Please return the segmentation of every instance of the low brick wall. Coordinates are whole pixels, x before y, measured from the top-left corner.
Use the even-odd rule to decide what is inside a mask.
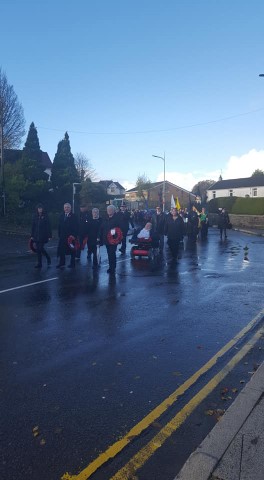
[[[233,227],[238,227],[262,229],[264,230],[264,215],[245,215],[229,214],[230,222],[232,223]],[[218,223],[218,215],[216,214],[209,214],[209,219],[210,225],[217,225]]]
[[[262,215],[243,215],[229,214],[230,220],[233,226],[236,227],[246,227],[251,228],[264,229],[264,216]]]

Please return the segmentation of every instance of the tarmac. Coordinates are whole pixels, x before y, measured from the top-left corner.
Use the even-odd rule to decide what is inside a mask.
[[[264,361],[223,416],[199,446],[190,456],[174,480],[264,480]],[[234,229],[251,235],[264,236],[264,230],[236,228]]]
[[[198,447],[190,456],[174,480],[264,480],[264,361],[251,378],[239,395],[212,430]],[[250,235],[254,235],[264,237],[264,230],[259,229],[239,228],[234,229]],[[16,232],[6,231],[6,233],[12,234]]]

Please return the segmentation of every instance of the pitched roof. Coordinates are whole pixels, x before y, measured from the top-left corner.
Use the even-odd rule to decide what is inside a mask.
[[[119,189],[121,189],[125,190],[125,189],[119,182],[111,180],[101,180],[97,183],[102,184],[103,184],[105,188],[108,188],[110,184],[114,183]]]
[[[21,159],[23,152],[23,150],[13,149],[5,149],[4,152],[4,157],[5,161],[10,163],[14,163]],[[52,166],[52,163],[49,156],[47,152],[43,152],[42,150],[40,151],[41,155],[40,160],[42,164],[45,169],[50,168],[51,170]]]
[[[162,188],[163,186],[163,181],[158,181],[160,182],[151,182],[151,183],[148,189],[147,187],[146,190],[151,190],[160,187]],[[165,183],[168,185],[170,185],[179,189],[195,197],[195,195],[191,192],[185,189],[170,182],[166,180]],[[135,187],[126,191],[126,193],[137,192],[137,188],[135,185]]]
[[[253,176],[245,178],[230,179],[218,181],[208,188],[208,190],[230,189],[235,188],[251,187],[255,187],[264,186],[264,175],[255,175],[257,176]]]

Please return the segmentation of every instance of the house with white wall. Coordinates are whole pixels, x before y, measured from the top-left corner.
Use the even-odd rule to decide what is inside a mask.
[[[102,180],[97,183],[103,186],[107,195],[114,196],[120,196],[120,195],[124,196],[125,194],[125,189],[119,182],[111,180]]]
[[[223,180],[218,181],[210,187],[207,191],[207,202],[215,198],[235,196],[236,197],[248,197],[253,198],[260,197],[264,197],[264,175],[257,175],[246,178],[242,178]]]

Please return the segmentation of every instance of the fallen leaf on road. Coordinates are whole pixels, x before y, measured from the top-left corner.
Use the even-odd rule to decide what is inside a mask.
[[[223,389],[222,387],[221,393],[224,394],[228,392],[229,390],[229,388],[228,387],[224,387]]]
[[[39,434],[39,426],[35,426],[32,430],[34,438],[35,437],[39,436],[40,432]]]

